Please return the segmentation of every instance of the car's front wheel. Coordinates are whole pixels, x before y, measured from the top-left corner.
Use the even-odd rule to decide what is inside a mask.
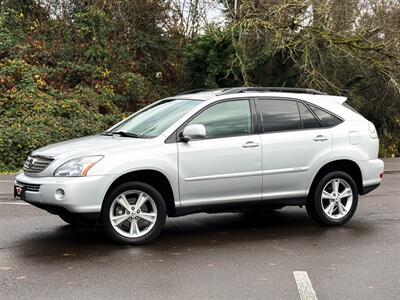
[[[166,217],[166,210],[165,203],[160,193],[150,185],[139,182],[122,183],[109,193],[104,202],[101,213],[101,222],[106,233],[115,241],[121,243],[135,245],[148,243],[155,239],[161,231],[165,223]]]
[[[307,203],[306,207],[309,214],[312,219],[317,222],[324,225],[335,226],[344,224],[350,220],[354,214],[356,210],[358,202],[358,193],[357,186],[352,177],[347,173],[340,171],[335,171],[327,174],[318,182]]]

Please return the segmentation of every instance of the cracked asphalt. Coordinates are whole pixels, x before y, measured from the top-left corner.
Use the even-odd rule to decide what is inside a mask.
[[[318,226],[309,219],[304,208],[287,208],[269,212],[246,214],[238,213],[210,214],[197,214],[168,220],[166,226],[158,240],[152,244],[144,246],[119,246],[111,243],[99,229],[85,228],[75,229],[54,216],[32,206],[21,204],[10,196],[11,176],[0,177],[0,299],[48,299],[53,298],[74,299],[103,299],[107,298],[158,299],[300,299],[293,275],[293,271],[307,271],[318,299],[398,299],[400,294],[400,174],[400,160],[393,160],[393,165],[385,177],[382,186],[370,194],[360,198],[357,212],[351,221],[343,227],[331,228]]]

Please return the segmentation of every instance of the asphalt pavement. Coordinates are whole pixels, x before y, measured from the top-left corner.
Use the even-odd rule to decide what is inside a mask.
[[[247,214],[237,213],[211,214],[197,214],[168,220],[166,226],[158,240],[147,246],[121,246],[111,243],[99,229],[87,228],[74,229],[55,216],[11,198],[13,175],[0,177],[0,299],[114,299],[118,298],[145,299],[300,299],[301,281],[304,276],[318,299],[400,299],[400,159],[386,161],[386,172],[382,186],[369,194],[360,198],[358,209],[352,220],[344,226],[335,228],[321,227],[309,219],[304,208],[286,208],[277,211]]]

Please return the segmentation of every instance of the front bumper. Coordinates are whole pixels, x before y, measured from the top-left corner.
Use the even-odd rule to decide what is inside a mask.
[[[21,173],[16,176],[15,182],[20,185],[32,187],[33,186],[39,186],[38,190],[29,188],[25,192],[25,201],[39,207],[44,207],[48,205],[56,207],[60,207],[72,213],[99,213],[100,211],[103,200],[108,188],[111,184],[113,180],[112,176],[98,176],[76,177],[31,177]],[[57,200],[55,196],[57,189],[63,189],[65,193],[63,200]]]

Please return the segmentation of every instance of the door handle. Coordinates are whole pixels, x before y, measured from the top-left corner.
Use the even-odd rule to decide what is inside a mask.
[[[243,148],[251,148],[258,147],[259,145],[258,143],[251,141],[249,141],[242,145]]]
[[[314,139],[314,141],[327,141],[328,139],[328,137],[323,135],[317,135]]]

